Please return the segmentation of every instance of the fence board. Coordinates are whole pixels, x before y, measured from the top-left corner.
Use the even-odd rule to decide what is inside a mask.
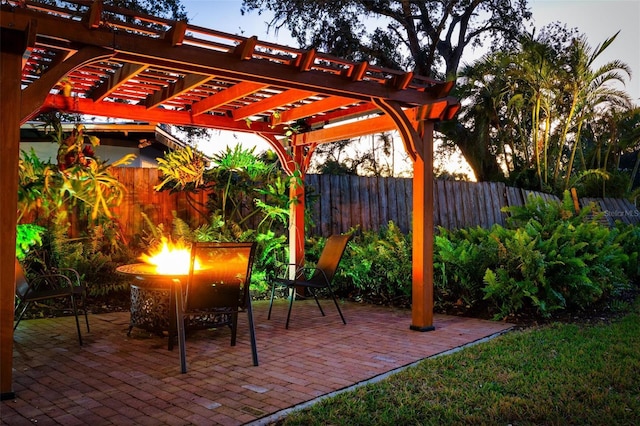
[[[633,205],[630,201],[624,199],[604,198],[585,198],[580,198],[579,202],[581,206],[586,206],[592,202],[596,204],[604,214],[606,219],[610,226],[614,226],[616,221],[620,221],[626,224],[640,224],[640,212],[637,207]]]
[[[453,209],[454,215],[454,228],[461,228],[464,221],[463,210],[459,207],[463,205],[462,201],[460,187],[459,182],[455,181],[451,181],[448,186],[449,188],[449,198],[452,202],[449,206]]]
[[[520,206],[524,205],[524,201],[523,190],[519,188],[511,187],[506,187],[506,191],[507,205],[512,206]]]
[[[379,226],[386,226],[389,220],[388,202],[387,187],[385,183],[386,178],[378,177],[376,178],[378,191],[379,209]]]
[[[472,186],[475,190],[476,208],[478,212],[478,221],[475,225],[484,227],[488,228],[493,224],[489,218],[489,214],[485,208],[485,194],[484,187],[479,185],[474,185]]]
[[[385,185],[387,188],[388,214],[389,219],[392,218],[399,218],[398,205],[396,200],[396,196],[398,189],[399,181],[396,179],[385,179]],[[398,220],[397,225],[404,231],[400,220]]]
[[[341,176],[336,179],[331,179],[332,182],[336,183],[337,187],[331,189],[339,191],[334,198],[339,201],[334,207],[335,211],[338,211],[340,216],[339,226],[330,233],[344,232],[345,226],[359,220],[359,215],[360,215],[358,203],[353,201],[353,182],[349,180],[347,176]]]
[[[491,225],[496,223],[500,225],[504,225],[504,215],[501,208],[505,206],[504,191],[504,184],[497,182],[486,182],[489,186],[490,196],[486,198],[487,202],[486,206],[488,211],[491,211],[492,215]]]
[[[380,216],[380,193],[377,187],[377,177],[370,177],[366,179],[368,183],[368,197],[369,205],[370,225],[370,229],[379,228],[381,223]]]

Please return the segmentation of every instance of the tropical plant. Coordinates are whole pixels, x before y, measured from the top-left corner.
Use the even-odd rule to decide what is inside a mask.
[[[99,223],[103,218],[110,219],[112,207],[120,203],[125,191],[124,187],[110,172],[111,168],[131,162],[136,157],[131,153],[112,163],[108,163],[99,159],[93,151],[93,147],[99,144],[99,140],[93,136],[86,135],[82,125],[76,126],[70,134],[64,134],[60,120],[52,120],[53,131],[50,135],[59,146],[57,164],[40,161],[32,150],[30,154],[24,152],[19,164],[19,177],[18,204],[22,217],[32,215],[46,223],[57,223],[63,227],[71,215],[86,218],[93,223]]]
[[[545,201],[539,197],[531,197],[525,205],[505,208],[511,215],[508,224],[509,228],[489,236],[499,242],[498,260],[495,266],[487,269],[485,276],[485,298],[494,302],[498,308],[497,316],[504,316],[527,307],[536,309],[543,317],[558,309],[583,309],[629,287],[630,277],[625,272],[630,257],[616,241],[618,233],[600,225],[597,221],[589,218],[592,212],[588,207],[576,212],[570,194],[566,191],[562,202]]]
[[[197,188],[204,185],[204,175],[207,162],[204,155],[194,150],[189,145],[181,149],[173,150],[165,153],[164,157],[157,158],[159,172],[163,178],[162,182],[153,187],[157,191],[163,189],[165,185],[172,184],[172,190],[183,190],[189,187]]]
[[[464,312],[474,309],[481,305],[484,297],[484,275],[486,270],[497,263],[498,249],[498,241],[494,238],[489,238],[492,232],[479,227],[454,230],[450,231],[440,227],[434,241],[434,293],[435,301],[440,308],[446,311],[455,310],[460,310]]]
[[[232,148],[228,147],[224,150],[212,156],[208,168],[203,167],[204,157],[188,147],[168,153],[164,158],[158,159],[164,180],[154,188],[160,190],[169,189],[189,193],[203,191],[208,192],[208,202],[206,207],[202,206],[199,210],[209,223],[203,231],[210,232],[219,232],[238,235],[250,229],[255,229],[261,232],[274,228],[282,230],[288,226],[289,211],[291,204],[298,201],[290,199],[289,193],[291,185],[303,184],[298,174],[288,176],[278,169],[276,160],[268,156],[261,158],[254,153],[255,148],[245,148],[238,145]]]
[[[56,163],[40,161],[33,150],[29,153],[24,152],[19,165],[18,203],[20,214],[19,220],[30,220],[42,230],[40,243],[23,255],[28,271],[52,272],[62,267],[72,267],[80,272],[93,295],[103,294],[126,288],[126,283],[115,275],[115,267],[118,262],[131,259],[128,248],[122,238],[117,222],[112,220],[112,209],[120,203],[125,191],[124,187],[111,173],[111,168],[131,161],[134,156],[128,155],[112,163],[107,163],[96,156],[93,149],[100,142],[97,138],[87,135],[81,125],[76,126],[70,134],[63,133],[59,115],[49,116],[48,125],[52,128],[51,137],[59,146]],[[75,239],[69,238],[70,222],[74,228]],[[19,225],[17,230],[24,229],[27,225]]]
[[[43,242],[42,240],[42,236],[46,228],[32,224],[17,224],[16,243],[16,257],[20,260],[24,259],[31,248],[41,246]]]
[[[450,143],[455,143],[465,152],[474,170],[485,170],[476,177],[480,180],[501,180],[506,177],[515,184],[559,194],[576,185],[583,195],[589,184],[595,180],[603,187],[606,179],[620,171],[617,161],[623,152],[630,152],[638,147],[637,110],[632,107],[628,94],[617,88],[629,75],[629,66],[619,61],[610,61],[599,67],[594,67],[602,54],[617,39],[615,34],[593,50],[587,42],[585,36],[558,26],[546,27],[536,38],[533,34],[521,37],[519,48],[503,52],[492,52],[462,70],[458,94],[466,97],[458,122],[444,123],[439,127]],[[488,145],[490,157],[483,155],[474,144],[479,140],[481,146]],[[621,187],[631,189],[625,182]]]
[[[411,236],[403,234],[399,228],[393,222],[389,222],[386,226],[377,231],[364,231],[360,232],[356,229],[349,230],[353,236],[334,279],[336,293],[369,303],[390,305],[406,306],[410,305],[412,274],[412,265],[411,261],[412,249]],[[309,238],[307,242],[307,259],[313,263],[317,259],[324,244],[324,239]]]

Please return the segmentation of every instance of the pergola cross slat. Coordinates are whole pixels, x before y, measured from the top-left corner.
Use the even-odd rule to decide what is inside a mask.
[[[3,150],[0,188],[3,194],[16,193],[20,124],[39,113],[52,110],[98,116],[253,133],[262,137],[271,145],[289,174],[297,172],[303,177],[315,148],[320,144],[396,129],[414,163],[413,260],[413,311],[411,329],[426,330],[433,328],[432,271],[432,178],[433,122],[453,118],[459,107],[457,100],[447,96],[454,83],[438,81],[409,72],[386,69],[367,62],[353,62],[312,50],[304,50],[222,32],[103,5],[100,1],[77,1],[77,8],[73,10],[23,0],[2,2],[0,20],[2,49],[0,65],[3,111],[0,121],[3,138]],[[0,390],[4,398],[12,394],[13,303],[16,202],[13,195],[0,208],[0,220],[3,238],[0,244]],[[291,188],[290,196],[299,201],[292,204],[289,241],[292,263],[302,264],[304,257],[304,188],[299,185]],[[299,123],[306,123],[297,134],[287,137],[287,130]],[[10,114],[4,112],[4,105],[17,105]]]

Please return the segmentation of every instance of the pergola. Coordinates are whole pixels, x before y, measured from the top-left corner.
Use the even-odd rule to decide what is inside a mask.
[[[457,100],[447,96],[453,83],[330,56],[313,50],[302,50],[190,25],[183,21],[171,21],[103,5],[101,1],[78,1],[75,11],[23,0],[2,2],[0,13],[1,37],[0,70],[0,132],[3,144],[0,159],[0,189],[3,199],[0,212],[0,389],[3,398],[12,397],[13,333],[17,188],[20,125],[40,113],[52,110],[98,116],[254,133],[265,139],[277,154],[286,172],[304,177],[311,156],[318,145],[375,133],[397,130],[414,165],[413,186],[412,330],[433,330],[433,123],[454,118],[459,106]],[[302,264],[304,256],[304,189],[302,185],[291,186],[290,196],[298,202],[292,204],[289,239],[292,263]]]

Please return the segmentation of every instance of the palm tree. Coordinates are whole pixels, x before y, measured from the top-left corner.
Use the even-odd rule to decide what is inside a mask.
[[[580,145],[580,137],[583,126],[588,121],[609,108],[621,107],[628,110],[631,106],[631,100],[627,93],[612,86],[611,82],[625,82],[622,72],[630,77],[631,71],[627,64],[617,60],[609,62],[594,70],[592,68],[596,60],[602,53],[616,38],[617,34],[596,47],[593,53],[584,36],[576,38],[571,45],[566,58],[566,79],[563,85],[566,89],[564,95],[561,99],[569,103],[560,140],[561,147],[568,143],[569,130],[574,129],[574,139],[565,173],[565,179],[564,190],[568,188],[574,165],[575,157]],[[554,180],[558,176],[561,164],[559,156],[554,173]]]

